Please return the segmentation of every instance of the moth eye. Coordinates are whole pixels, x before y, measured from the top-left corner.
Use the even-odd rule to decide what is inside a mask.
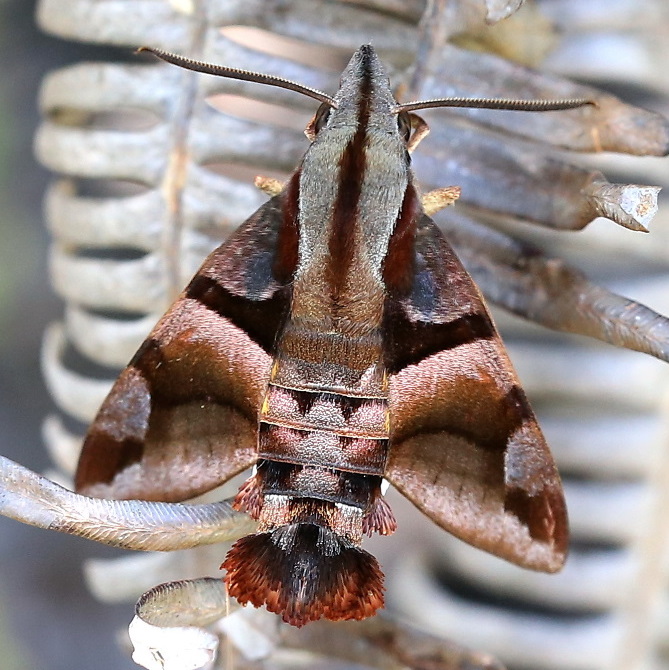
[[[397,117],[398,129],[400,135],[406,143],[408,142],[411,135],[411,121],[409,113],[405,112],[400,112]]]
[[[330,115],[331,110],[331,106],[323,102],[319,107],[316,113],[313,125],[314,132],[317,134],[324,127],[328,120]]]

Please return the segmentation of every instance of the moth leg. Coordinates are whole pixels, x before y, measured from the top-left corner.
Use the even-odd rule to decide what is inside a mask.
[[[112,546],[141,551],[170,551],[236,539],[255,531],[255,523],[245,514],[234,511],[228,501],[196,505],[128,500],[112,500],[93,498],[74,493],[0,455],[0,514],[27,524],[94,540]]]
[[[421,196],[421,202],[426,215],[431,216],[448,206],[453,205],[460,196],[461,192],[461,188],[457,186],[446,187],[435,189],[426,193]]]
[[[278,195],[283,189],[285,184],[282,182],[274,178],[261,175],[257,175],[254,180],[254,185],[266,194],[271,197]]]

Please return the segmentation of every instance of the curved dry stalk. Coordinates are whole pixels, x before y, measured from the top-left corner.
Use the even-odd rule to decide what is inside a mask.
[[[382,612],[374,618],[358,622],[343,622],[333,625],[328,622],[317,622],[303,632],[285,629],[282,633],[284,646],[298,648],[318,653],[326,647],[336,650],[334,655],[345,660],[384,669],[445,670],[504,670],[504,666],[489,654],[473,651],[453,642],[420,630],[402,620]]]
[[[141,551],[170,551],[235,539],[254,531],[255,524],[246,514],[235,512],[228,501],[199,505],[174,504],[139,501],[122,501],[97,499],[75,494],[0,455],[0,514],[24,523],[89,539],[112,546]]]
[[[136,603],[135,614],[150,625],[162,627],[179,626],[206,626],[226,616],[241,607],[236,601],[229,599],[223,580],[205,577],[191,580],[180,580],[159,585],[144,593]]]
[[[643,305],[615,294],[589,281],[582,272],[568,265],[565,261],[545,254],[532,244],[516,240],[500,232],[492,230],[462,215],[450,213],[444,217],[442,225],[468,270],[489,299],[510,312],[551,329],[592,337],[613,345],[649,354],[669,362],[669,319]]]
[[[520,142],[509,143],[497,134],[469,126],[461,121],[449,119],[435,123],[428,140],[424,141],[414,155],[416,169],[430,187],[454,184],[461,186],[461,202],[503,217],[510,217],[561,230],[581,230],[599,216],[606,216],[621,226],[636,231],[647,231],[650,220],[657,211],[658,187],[609,183],[601,172],[582,168],[567,162],[549,149],[538,155],[535,146]],[[443,148],[448,145],[450,153],[446,154]]]
[[[503,666],[488,654],[472,651],[454,643],[420,631],[389,615],[379,614],[375,618],[356,622],[338,622],[320,621],[298,631],[282,624],[274,640],[269,640],[267,629],[252,635],[254,612],[248,608],[242,613],[237,603],[229,600],[223,582],[212,578],[182,580],[160,585],[146,592],[136,603],[136,617],[149,626],[163,628],[174,636],[183,635],[185,639],[194,639],[193,631],[185,631],[184,627],[203,627],[238,611],[236,622],[240,622],[239,615],[244,616],[244,624],[223,620],[220,625],[235,645],[246,650],[246,658],[269,657],[276,653],[276,661],[280,662],[280,648],[284,650],[298,649],[303,653],[314,655],[314,662],[320,657],[342,660],[372,668],[380,668],[387,670],[407,668],[439,670],[503,670]],[[162,643],[169,651],[175,641],[167,637]],[[148,637],[156,634],[149,629],[142,629]],[[208,641],[203,630],[202,641]]]

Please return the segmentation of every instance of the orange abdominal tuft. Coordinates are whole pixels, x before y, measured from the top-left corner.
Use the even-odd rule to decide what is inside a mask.
[[[250,603],[256,607],[265,605],[269,611],[280,614],[284,621],[298,627],[321,618],[336,620],[361,619],[371,616],[384,604],[383,591],[383,575],[375,558],[371,555],[329,529],[311,524],[290,524],[268,533],[260,533],[240,539],[233,545],[221,567],[227,571],[225,580],[229,593],[242,604]]]

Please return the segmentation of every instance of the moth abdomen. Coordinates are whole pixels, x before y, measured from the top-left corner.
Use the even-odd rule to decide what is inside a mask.
[[[387,399],[380,394],[364,396],[338,393],[331,388],[293,388],[270,381],[260,412],[258,447],[259,460],[254,473],[241,488],[235,502],[236,508],[245,510],[258,521],[258,533],[238,541],[229,552],[223,565],[230,594],[241,602],[267,606],[270,611],[281,613],[285,621],[299,626],[322,617],[336,620],[366,618],[383,605],[383,578],[376,559],[359,548],[364,534],[391,534],[396,528],[395,519],[381,492],[389,441]]]
[[[264,605],[271,611],[282,615],[284,621],[299,626],[324,617],[333,620],[362,619],[372,615],[383,603],[383,575],[375,558],[359,548],[364,533],[392,533],[397,526],[391,511],[381,495],[381,477],[345,472],[334,469],[262,460],[252,477],[240,489],[234,506],[246,510],[258,520],[258,533],[241,539],[234,544],[221,567],[227,571],[225,581],[230,594],[243,604],[250,603],[257,607]]]
[[[389,534],[395,530],[395,520],[381,493],[382,477],[377,475],[365,475],[311,465],[299,465],[276,461],[263,460],[259,462],[253,474],[241,487],[234,504],[236,509],[246,511],[257,520],[259,531],[273,530],[281,526],[296,523],[312,523],[328,528],[356,543],[361,543],[363,533],[370,534],[374,532]]]

